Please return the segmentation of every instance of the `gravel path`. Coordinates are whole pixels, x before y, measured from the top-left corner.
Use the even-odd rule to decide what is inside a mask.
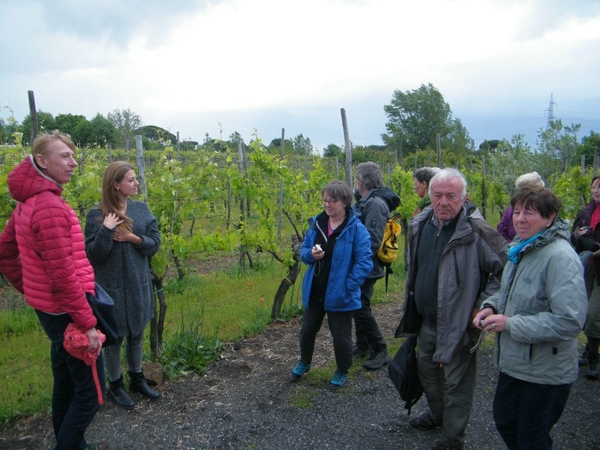
[[[387,369],[374,372],[364,371],[358,363],[347,387],[333,392],[324,387],[328,379],[312,371],[304,381],[296,383],[289,382],[288,375],[297,359],[299,320],[284,324],[274,324],[262,335],[226,346],[222,359],[214,363],[203,377],[189,377],[159,386],[164,398],[153,403],[134,395],[139,402],[135,409],[128,411],[117,408],[109,401],[103,406],[88,430],[87,437],[90,442],[106,441],[111,450],[172,449],[378,449],[430,449],[440,431],[421,432],[408,426],[408,416],[393,385],[387,376]],[[573,389],[563,417],[552,433],[556,449],[600,449],[600,382],[586,381],[582,372]],[[497,374],[491,363],[490,348],[480,351],[478,384],[473,415],[467,431],[466,449],[501,449],[505,448],[494,426],[491,410]],[[25,449],[51,449],[53,444],[49,414],[18,421],[13,427],[0,431],[0,448],[8,450]],[[375,306],[375,312],[382,328],[390,337],[398,321],[400,307],[398,302]],[[325,325],[319,336],[313,368],[324,367],[331,363],[331,341]],[[419,415],[427,406],[423,397],[413,409],[412,415]]]

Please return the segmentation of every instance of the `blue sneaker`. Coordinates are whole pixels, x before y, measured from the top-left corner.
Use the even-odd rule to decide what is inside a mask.
[[[299,380],[297,379],[299,379],[305,374],[310,371],[311,366],[303,363],[300,360],[297,365],[293,368],[291,372],[293,379]]]
[[[330,381],[329,385],[327,386],[331,389],[338,389],[344,386],[345,384],[348,380],[348,373],[343,374],[337,370],[336,370],[333,377]]]

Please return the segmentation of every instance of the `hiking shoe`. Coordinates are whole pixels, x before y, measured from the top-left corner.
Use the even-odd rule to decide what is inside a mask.
[[[413,418],[409,420],[409,425],[414,428],[424,431],[426,431],[441,427],[441,423],[437,423],[433,418],[429,410],[421,415],[417,417],[413,417]]]
[[[585,377],[591,380],[598,380],[600,377],[600,372],[598,369],[598,361],[589,361],[589,364],[585,372]]]
[[[355,344],[353,347],[353,351],[352,353],[354,358],[365,358],[370,357],[371,353],[371,349],[369,347],[363,348],[362,348]]]
[[[336,370],[333,377],[330,381],[328,387],[330,389],[338,389],[344,386],[348,379],[348,375],[347,373],[343,374],[337,370]]]
[[[370,370],[376,370],[381,369],[384,365],[389,363],[389,355],[387,349],[383,349],[382,351],[378,352],[374,352],[370,355],[369,359],[362,364],[363,368]]]
[[[292,379],[297,380],[298,380],[305,374],[310,371],[311,365],[309,364],[305,364],[300,361],[299,361],[297,365],[291,370]]]

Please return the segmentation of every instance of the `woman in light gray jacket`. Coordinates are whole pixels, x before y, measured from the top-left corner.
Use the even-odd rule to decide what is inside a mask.
[[[577,339],[585,320],[587,299],[581,262],[570,244],[569,223],[556,216],[561,208],[561,202],[552,191],[546,188],[524,188],[511,198],[513,221],[517,236],[508,249],[508,262],[504,269],[500,290],[483,302],[481,310],[474,318],[473,325],[480,329],[496,333],[495,361],[500,371],[493,409],[496,426],[509,449],[552,449],[550,431],[561,415],[567,400],[571,386],[578,374]]]

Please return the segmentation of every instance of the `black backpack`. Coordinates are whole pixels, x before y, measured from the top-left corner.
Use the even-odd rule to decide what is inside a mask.
[[[417,337],[409,337],[404,342],[396,354],[393,360],[389,363],[388,370],[389,376],[394,384],[400,395],[401,399],[405,401],[405,407],[408,411],[408,415],[410,415],[411,410],[421,397],[423,393],[423,388],[419,378],[417,366],[416,347]]]

